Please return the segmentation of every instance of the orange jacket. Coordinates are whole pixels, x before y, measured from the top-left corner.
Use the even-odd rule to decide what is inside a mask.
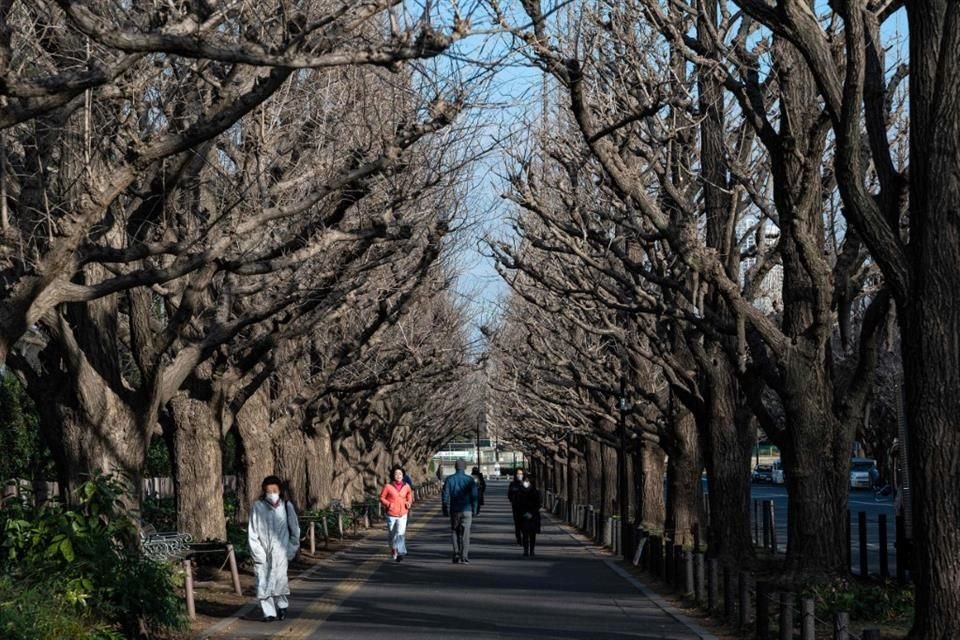
[[[393,482],[388,482],[383,488],[379,497],[381,503],[387,511],[387,515],[397,517],[403,516],[407,514],[413,502],[413,493],[410,485],[404,483],[401,489],[397,489]]]

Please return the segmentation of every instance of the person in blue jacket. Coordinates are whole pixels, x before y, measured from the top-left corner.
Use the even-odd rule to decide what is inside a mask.
[[[442,493],[442,503],[443,515],[450,517],[451,534],[453,549],[453,563],[469,564],[470,531],[473,517],[478,512],[479,500],[479,486],[473,478],[465,473],[466,463],[461,459],[455,462],[455,473],[447,477],[444,483]]]

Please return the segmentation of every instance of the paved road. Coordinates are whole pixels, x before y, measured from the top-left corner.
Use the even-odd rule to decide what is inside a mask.
[[[895,518],[893,497],[876,498],[872,490],[851,490],[848,500],[849,509],[851,513],[852,569],[854,573],[859,573],[859,537],[858,512],[867,513],[867,542],[869,569],[870,573],[879,573],[879,533],[878,516],[881,512],[887,516],[887,542],[890,572],[895,574],[896,569],[895,532]],[[787,490],[781,485],[776,485],[753,483],[752,488],[752,499],[757,500],[773,500],[779,548],[785,552],[787,539]],[[751,524],[755,523],[753,508],[751,514]]]
[[[644,639],[705,640],[713,637],[669,613],[639,590],[636,581],[615,570],[608,556],[585,546],[559,526],[545,519],[536,559],[525,559],[515,542],[504,482],[489,482],[485,510],[475,519],[470,565],[452,565],[448,528],[435,500],[424,505],[413,514],[409,537],[409,555],[403,563],[390,561],[384,535],[339,554],[311,576],[294,585],[289,618],[284,624],[239,620],[214,634],[214,638],[328,638],[342,640],[385,638],[400,640],[431,638],[607,640]]]

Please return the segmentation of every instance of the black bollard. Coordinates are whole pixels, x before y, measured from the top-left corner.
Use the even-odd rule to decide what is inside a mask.
[[[897,515],[895,518],[895,534],[896,568],[897,580],[898,584],[902,585],[906,584],[906,570],[907,566],[906,549],[905,523],[902,516]]]
[[[769,510],[771,545],[771,550],[774,554],[778,553],[778,544],[774,503],[771,499],[768,506]]]
[[[867,541],[868,537],[867,522],[867,514],[862,511],[858,513],[858,530],[859,552],[860,577],[865,578],[869,577],[868,560],[868,552]]]
[[[878,514],[879,554],[879,568],[881,581],[890,578],[887,539],[887,521],[886,514]]]
[[[763,537],[763,549],[770,549],[770,527],[769,514],[770,512],[768,506],[770,501],[764,499],[761,504],[762,506],[762,515]]]
[[[699,605],[703,605],[704,599],[705,576],[704,569],[704,553],[698,552],[693,555],[694,575],[694,594],[695,600]]]
[[[851,514],[849,510],[847,512],[846,531],[847,571],[852,573],[852,535]]]
[[[754,499],[753,503],[754,509],[754,546],[758,546],[760,542],[760,517],[759,500]]]
[[[735,602],[734,579],[733,573],[728,566],[724,566],[722,570],[723,572],[723,595],[724,607],[723,611],[724,619],[730,622],[734,621],[735,609]]]
[[[741,571],[738,576],[738,592],[739,596],[738,611],[738,625],[741,629],[747,627],[750,623],[750,577],[748,573]]]
[[[768,583],[764,582],[758,582],[756,586],[756,640],[769,640],[770,610],[770,588]]]
[[[717,558],[708,558],[707,563],[707,607],[708,611],[712,611],[716,609],[718,604],[719,578],[719,566]]]

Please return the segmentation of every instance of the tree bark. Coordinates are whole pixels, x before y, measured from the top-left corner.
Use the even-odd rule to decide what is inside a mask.
[[[238,480],[239,517],[246,521],[251,505],[261,496],[262,490],[261,484],[264,478],[274,474],[275,467],[270,429],[269,401],[267,389],[263,388],[259,390],[246,401],[237,413],[234,420],[241,444],[241,470]]]
[[[637,521],[644,527],[651,530],[659,530],[665,526],[666,508],[664,485],[666,470],[665,453],[662,448],[653,444],[645,443],[640,450],[636,467],[639,471],[637,481]]]
[[[187,384],[187,388],[177,393],[168,403],[174,424],[175,457],[174,462],[174,478],[177,495],[177,531],[190,534],[198,541],[214,540],[221,541],[226,540],[226,521],[224,513],[222,461],[222,437],[220,420],[215,416],[209,395],[204,389],[206,381],[191,377]]]
[[[305,460],[306,446],[304,433],[301,429],[285,428],[282,424],[274,427],[278,434],[284,434],[274,439],[274,450],[276,469],[277,474],[285,484],[287,498],[291,500],[298,510],[308,503],[307,492],[307,468]]]
[[[960,300],[960,55],[960,13],[956,3],[945,0],[920,0],[906,4],[910,30],[910,259],[912,269],[911,298],[900,312],[909,434],[908,448],[913,496],[916,614],[910,638],[916,640],[944,640],[955,637],[960,626],[960,493],[953,487],[946,491],[944,483],[960,476],[960,430],[957,423],[960,410]]]
[[[742,563],[750,561],[754,555],[750,524],[750,456],[753,439],[752,415],[737,407],[737,388],[729,362],[722,353],[708,370],[708,392],[706,426],[701,430],[706,449],[704,458],[708,479],[708,493],[711,517],[707,535],[708,548],[713,556]]]
[[[691,544],[693,540],[693,531],[696,526],[702,528],[702,507],[700,485],[702,466],[696,422],[692,413],[682,408],[674,417],[671,442],[668,448],[667,482],[666,530],[676,544]]]

